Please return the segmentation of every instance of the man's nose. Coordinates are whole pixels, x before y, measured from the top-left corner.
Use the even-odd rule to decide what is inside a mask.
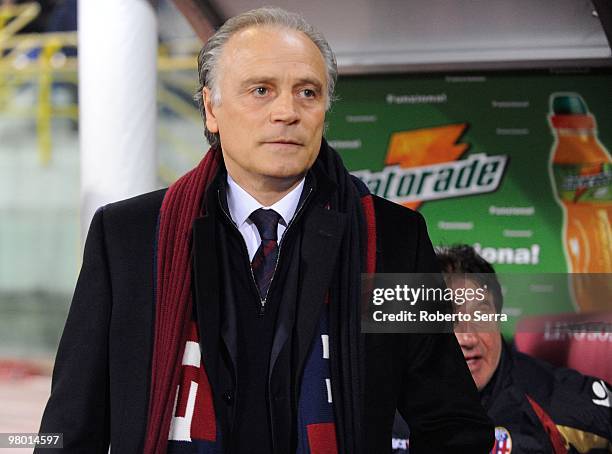
[[[478,342],[478,338],[475,333],[471,332],[455,332],[459,345],[463,348],[471,349],[476,346]]]
[[[294,97],[292,93],[282,93],[273,100],[271,107],[270,118],[273,123],[278,122],[282,122],[288,124],[296,123],[299,119],[299,115]]]

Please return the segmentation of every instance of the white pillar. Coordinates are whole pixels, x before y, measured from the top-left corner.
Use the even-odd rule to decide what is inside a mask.
[[[99,206],[152,190],[157,187],[156,174],[157,169],[156,136],[157,25],[155,9],[148,0],[78,0],[78,13],[79,119],[80,124],[81,190],[81,236],[84,241],[93,214]]]

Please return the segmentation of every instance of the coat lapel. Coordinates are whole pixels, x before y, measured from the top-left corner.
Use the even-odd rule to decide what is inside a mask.
[[[346,215],[327,209],[317,204],[304,221],[304,226],[301,256],[301,269],[303,273],[303,279],[297,305],[296,318],[296,359],[298,378],[301,374],[312,342],[312,337],[317,327],[336,264],[336,260],[346,223]]]
[[[219,285],[220,280],[215,251],[215,220],[211,213],[195,220],[193,226],[193,279],[194,299],[193,303],[196,311],[202,356],[209,381],[213,387],[217,384],[220,316]]]

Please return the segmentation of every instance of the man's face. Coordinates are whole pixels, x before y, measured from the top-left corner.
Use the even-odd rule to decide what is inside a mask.
[[[225,164],[230,175],[241,185],[261,188],[276,184],[286,186],[298,181],[314,163],[319,151],[323,134],[327,93],[326,66],[318,47],[303,33],[279,27],[259,26],[241,30],[231,37],[225,45],[219,62],[218,85],[221,100],[218,105],[212,105],[209,88],[204,89],[207,128],[214,133],[219,132]]]
[[[483,322],[479,323],[471,322],[467,323],[459,323],[455,328],[455,334],[474,381],[479,391],[483,389],[490,380],[498,366],[501,354],[501,336],[495,324]],[[473,317],[476,310],[482,313],[495,314],[495,308],[491,295],[488,291],[483,302],[466,303],[459,309],[463,312],[470,313]],[[481,286],[471,280],[459,280],[447,282],[449,288],[471,288],[475,290]]]

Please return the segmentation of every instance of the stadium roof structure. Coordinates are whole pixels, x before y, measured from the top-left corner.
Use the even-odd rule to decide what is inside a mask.
[[[323,32],[336,52],[341,73],[361,73],[461,69],[514,69],[576,65],[593,66],[611,66],[612,60],[609,39],[611,35],[612,2],[605,0],[513,0],[413,0],[409,1],[393,0],[311,0],[307,2],[295,0],[274,1],[248,0],[172,0],[178,9],[185,15],[202,41],[226,19],[241,12],[264,5],[274,5],[303,14],[305,18]]]

